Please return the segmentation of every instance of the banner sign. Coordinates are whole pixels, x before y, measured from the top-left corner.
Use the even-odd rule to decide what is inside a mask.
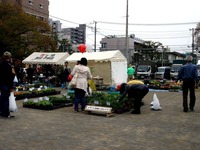
[[[55,54],[39,54],[41,55],[37,56],[31,60],[45,60],[43,59],[51,60],[55,58]]]

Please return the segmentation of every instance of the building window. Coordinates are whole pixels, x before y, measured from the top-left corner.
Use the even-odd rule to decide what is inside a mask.
[[[39,19],[43,21],[44,19],[44,17],[39,16]]]
[[[107,43],[102,43],[102,48],[107,48]]]
[[[29,0],[29,5],[33,5],[33,0]]]
[[[43,9],[44,7],[44,5],[40,3],[39,6],[39,8]]]

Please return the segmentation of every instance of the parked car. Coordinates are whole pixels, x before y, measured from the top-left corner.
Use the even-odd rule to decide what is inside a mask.
[[[200,81],[200,60],[198,60],[197,65],[198,73],[198,77]],[[199,83],[200,85],[200,82]]]
[[[137,78],[139,79],[150,78],[154,78],[154,74],[156,70],[155,67],[156,69],[156,63],[151,61],[142,61],[138,66],[136,70]]]
[[[178,73],[180,69],[183,65],[181,64],[173,64],[171,68],[171,70],[170,75],[171,79],[175,80],[177,78],[178,74]]]
[[[157,72],[155,74],[155,79],[170,79],[170,75],[171,67],[169,66],[161,66],[163,67],[158,67]]]

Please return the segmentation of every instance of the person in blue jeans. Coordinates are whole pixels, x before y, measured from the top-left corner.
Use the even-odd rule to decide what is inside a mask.
[[[81,110],[84,111],[86,105],[86,101],[85,97],[87,92],[88,86],[88,79],[91,79],[92,77],[90,70],[89,66],[88,68],[87,65],[87,59],[83,57],[82,59],[81,57],[80,64],[76,65],[73,69],[71,73],[72,76],[76,75],[77,77],[76,81],[76,85],[74,89],[75,93],[74,108],[74,109],[77,113],[79,110],[78,105],[80,101],[81,105]]]
[[[15,117],[10,115],[9,106],[9,100],[10,92],[12,91],[13,87],[14,71],[12,71],[11,58],[11,53],[9,52],[5,52],[3,55],[3,60],[0,64],[0,89],[1,93],[0,104],[0,115],[1,117],[10,118]]]

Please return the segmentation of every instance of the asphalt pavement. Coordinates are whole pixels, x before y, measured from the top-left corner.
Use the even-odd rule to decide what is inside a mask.
[[[102,115],[88,114],[81,112],[74,112],[72,106],[47,111],[28,108],[23,108],[23,100],[17,100],[18,111],[11,114],[16,116],[10,119],[0,118],[0,150],[199,150],[200,140],[200,103],[199,99],[200,95],[200,90],[196,89],[196,96],[197,98],[194,112],[183,112],[182,105],[182,92],[164,92],[152,91],[148,93],[143,100],[145,104],[141,109],[141,115],[135,115],[128,112],[121,114],[113,114],[109,117]],[[154,111],[150,109],[150,104],[153,100],[154,93],[156,94],[159,100],[162,110],[158,111]],[[67,90],[62,90],[61,94],[65,94]],[[59,87],[57,90],[61,90]]]

